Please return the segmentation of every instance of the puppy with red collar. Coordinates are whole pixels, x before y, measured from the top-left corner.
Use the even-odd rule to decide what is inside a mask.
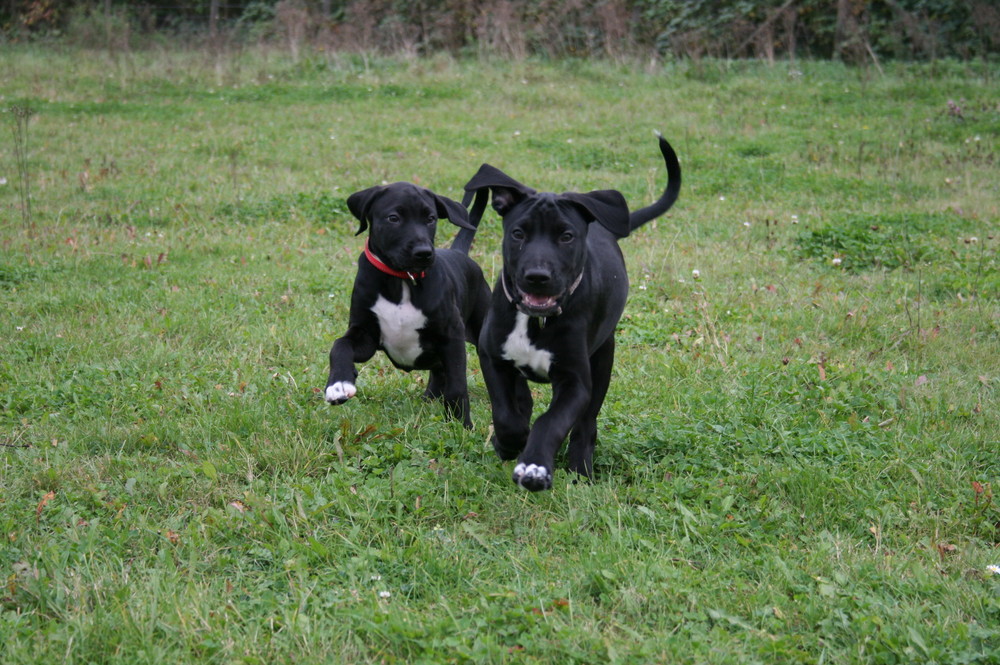
[[[468,255],[476,230],[465,208],[457,202],[410,183],[400,182],[356,192],[347,199],[348,208],[360,223],[358,234],[370,230],[359,264],[352,294],[348,330],[332,345],[325,397],[330,404],[342,404],[357,393],[355,364],[369,360],[377,350],[383,350],[395,366],[404,370],[430,370],[426,397],[444,401],[447,416],[460,420],[466,428],[471,428],[466,368],[466,341],[476,344],[492,295],[480,268]],[[461,228],[450,249],[435,249],[434,242],[438,219],[446,219]]]

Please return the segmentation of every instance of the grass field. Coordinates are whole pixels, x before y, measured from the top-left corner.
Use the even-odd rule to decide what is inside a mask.
[[[992,485],[1000,483],[1000,167],[1000,81],[995,67],[954,63],[886,65],[884,73],[825,63],[686,62],[645,67],[592,63],[494,63],[313,56],[293,62],[279,53],[249,50],[215,63],[205,54],[162,51],[126,55],[5,47],[0,102],[0,484],[0,662],[14,663],[1000,663],[1000,574],[1000,514]],[[385,181],[412,180],[453,199],[484,160],[541,190],[618,188],[635,207],[654,200],[666,178],[652,132],[658,128],[682,158],[685,185],[676,208],[622,243],[634,287],[619,332],[615,378],[600,421],[596,483],[577,483],[560,471],[550,493],[521,492],[489,446],[490,412],[478,365],[469,355],[474,430],[467,432],[420,399],[423,377],[396,371],[381,354],[361,369],[358,399],[336,408],[321,400],[329,346],[344,330],[360,237],[343,201],[351,192]],[[498,269],[499,219],[489,214],[472,253],[491,277]],[[32,111],[26,126],[11,108]]]

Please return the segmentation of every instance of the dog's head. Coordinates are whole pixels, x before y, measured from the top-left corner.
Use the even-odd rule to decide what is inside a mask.
[[[578,285],[586,263],[588,234],[591,223],[596,222],[619,239],[629,234],[629,211],[626,200],[620,192],[613,190],[601,190],[584,193],[541,193],[518,182],[494,167],[485,163],[465,187],[467,203],[476,195],[472,216],[475,225],[485,206],[487,192],[492,196],[492,206],[501,215],[503,222],[502,254],[508,295],[521,311],[533,316],[550,316],[561,312],[561,303]]]
[[[461,228],[476,230],[469,222],[467,210],[457,202],[411,183],[400,182],[374,187],[354,193],[347,200],[348,209],[360,222],[357,235],[369,229],[369,246],[374,253],[393,269],[409,272],[420,272],[431,266],[434,260],[434,239],[438,219],[445,218]]]

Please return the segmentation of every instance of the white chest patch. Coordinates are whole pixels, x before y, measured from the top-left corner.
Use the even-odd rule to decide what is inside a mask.
[[[403,283],[401,303],[392,303],[380,295],[378,299],[371,309],[379,321],[382,347],[395,362],[403,366],[412,366],[422,352],[419,341],[419,332],[426,324],[427,318],[421,310],[412,305],[409,286]]]
[[[528,315],[518,312],[516,315],[515,326],[502,346],[503,358],[512,361],[516,366],[530,368],[536,375],[547,378],[553,355],[551,351],[538,348],[531,343],[527,333]]]

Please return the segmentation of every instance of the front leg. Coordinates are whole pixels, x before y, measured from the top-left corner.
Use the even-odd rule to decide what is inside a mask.
[[[584,357],[570,372],[558,371],[555,366],[551,370],[553,399],[549,409],[538,418],[531,429],[525,449],[519,457],[513,473],[513,479],[515,483],[532,491],[551,489],[555,456],[566,437],[584,413],[590,400],[591,386],[589,364]]]
[[[609,388],[614,360],[615,342],[613,334],[590,358],[592,385],[590,401],[584,413],[572,430],[570,435],[568,453],[570,470],[590,479],[593,473],[593,455],[597,438],[597,418]]]
[[[357,326],[351,326],[344,336],[335,341],[330,352],[330,370],[325,391],[325,400],[331,404],[342,404],[355,395],[357,390],[354,382],[358,373],[353,364],[367,361],[372,357],[377,349],[377,342],[374,336],[364,328]]]
[[[494,431],[493,438],[493,446],[500,459],[505,460],[515,459],[524,448],[528,438],[532,405],[530,389],[525,378],[508,361],[495,359],[480,350],[479,355],[481,368],[491,404]]]

